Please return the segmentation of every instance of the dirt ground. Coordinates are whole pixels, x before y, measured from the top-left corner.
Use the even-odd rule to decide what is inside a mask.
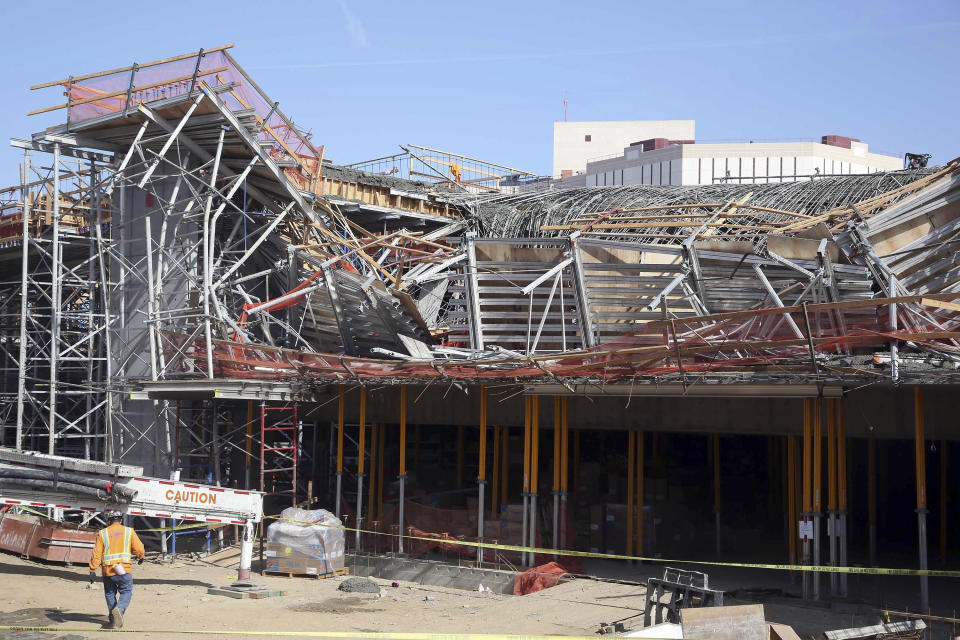
[[[324,580],[254,575],[255,583],[289,592],[287,596],[256,600],[240,600],[206,594],[207,587],[226,585],[235,578],[235,571],[194,560],[163,563],[149,561],[134,569],[135,583],[132,604],[125,617],[127,630],[204,630],[209,638],[230,638],[217,630],[475,633],[543,635],[594,635],[602,622],[612,622],[643,612],[645,592],[642,586],[582,579],[573,580],[544,591],[521,597],[464,591],[405,582],[395,589],[387,580],[374,579],[381,587],[381,595],[338,592],[337,587],[343,577]],[[25,560],[3,552],[0,556],[0,624],[41,624],[45,618],[74,634],[101,628],[107,617],[100,582],[88,588],[87,567],[68,567]],[[860,617],[778,603],[767,605],[767,620],[794,625],[804,638],[831,628],[843,628],[867,622]],[[185,637],[151,631],[150,638],[181,638]],[[641,626],[642,617],[627,622],[628,628]],[[25,638],[0,631],[0,638]]]

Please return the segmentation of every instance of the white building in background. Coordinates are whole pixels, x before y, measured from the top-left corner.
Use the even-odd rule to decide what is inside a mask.
[[[657,121],[634,121],[554,122],[553,178],[568,177],[584,173],[590,161],[622,154],[625,147],[637,141],[658,138],[681,141],[693,141],[695,137],[695,122],[691,120],[661,120]]]
[[[596,122],[556,122],[554,128],[554,176],[565,186],[643,185],[705,185],[723,182],[754,183],[794,181],[829,175],[862,174],[902,169],[903,158],[870,152],[867,143],[848,137],[833,135],[823,136],[820,142],[749,142],[700,144],[695,142],[694,121],[670,121]],[[657,132],[650,137],[637,137],[637,133]]]

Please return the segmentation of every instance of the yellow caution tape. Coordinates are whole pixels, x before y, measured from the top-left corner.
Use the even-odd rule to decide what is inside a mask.
[[[697,560],[686,560],[591,552],[522,546],[407,535],[402,535],[404,539],[425,541],[483,549],[492,549],[550,555],[679,564],[687,564],[758,569],[872,575],[920,576],[960,578],[960,570],[932,570],[814,565],[771,564],[763,563],[743,563]],[[333,528],[339,528],[347,531],[395,537],[392,533],[358,529],[315,522],[286,519],[275,516],[263,516],[268,519]]]
[[[571,640],[596,640],[596,636],[539,634],[535,635],[512,634],[472,633],[387,632],[333,631],[261,631],[239,630],[195,630],[80,628],[44,626],[30,626],[0,625],[0,631],[8,631],[68,633],[119,633],[205,635],[266,636],[360,639],[369,638],[383,640]],[[653,638],[649,640],[668,640],[661,638]]]

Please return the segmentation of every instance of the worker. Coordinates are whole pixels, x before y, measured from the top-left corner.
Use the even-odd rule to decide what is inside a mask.
[[[97,567],[102,567],[102,577],[105,596],[109,614],[110,628],[119,629],[123,627],[123,615],[129,606],[132,597],[133,577],[131,573],[133,556],[138,557],[138,564],[142,564],[145,554],[144,546],[134,530],[122,524],[123,516],[121,512],[116,510],[106,510],[105,516],[108,526],[100,530],[95,543],[93,556],[89,564],[89,573],[90,585],[95,581]]]

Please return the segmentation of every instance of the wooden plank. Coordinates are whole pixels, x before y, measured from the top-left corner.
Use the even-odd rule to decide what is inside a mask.
[[[924,297],[920,300],[920,304],[931,307],[956,311],[960,311],[960,304]]]

